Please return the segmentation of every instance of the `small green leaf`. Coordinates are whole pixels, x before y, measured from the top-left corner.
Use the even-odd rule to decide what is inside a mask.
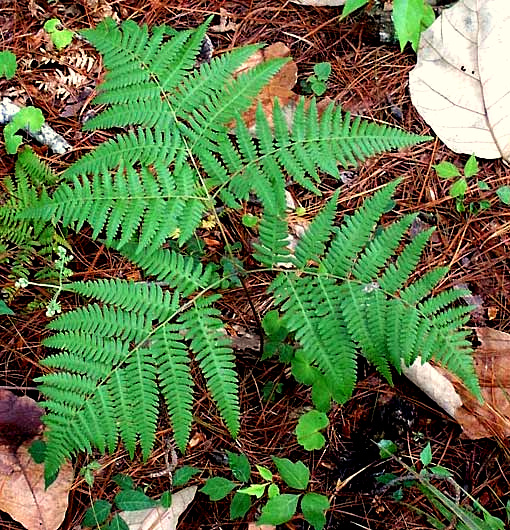
[[[449,194],[450,196],[455,198],[464,196],[466,191],[467,191],[468,186],[467,182],[465,178],[462,178],[458,180],[450,187]]]
[[[491,208],[491,202],[488,200],[480,200],[479,203],[480,209],[487,209]]]
[[[423,12],[421,22],[421,28],[422,32],[430,26],[435,20],[435,13],[431,5],[426,2],[424,2],[423,7]]]
[[[247,457],[243,454],[236,454],[229,451],[226,451],[228,458],[229,466],[231,470],[234,477],[238,480],[242,482],[246,482],[250,479],[251,469],[250,463]]]
[[[250,228],[254,227],[258,224],[259,220],[259,218],[251,214],[246,214],[242,216],[242,224],[246,227]]]
[[[0,299],[0,315],[14,315],[14,311],[11,310],[3,300]]]
[[[461,175],[459,169],[453,164],[444,160],[443,162],[433,166],[436,172],[439,177],[447,179],[456,177]]]
[[[301,500],[301,510],[306,521],[313,526],[315,530],[322,530],[326,523],[325,512],[329,509],[330,505],[329,499],[324,495],[313,493],[306,493]]]
[[[45,459],[46,449],[46,442],[39,440],[34,440],[30,446],[28,451],[35,463],[39,464],[43,463]]]
[[[393,492],[392,497],[395,501],[399,502],[402,501],[403,497],[403,492],[402,488],[398,488],[397,490]]]
[[[288,459],[272,456],[272,459],[275,464],[282,479],[289,487],[301,490],[305,490],[308,485],[310,473],[304,462],[298,461],[294,463]]]
[[[173,486],[176,487],[185,485],[192,477],[202,472],[200,469],[190,466],[184,466],[174,471],[173,482]]]
[[[387,458],[391,456],[397,452],[397,448],[396,444],[392,441],[391,440],[383,439],[376,444],[379,448],[379,453],[381,458]]]
[[[432,461],[432,454],[430,442],[428,442],[425,448],[421,451],[420,456],[420,460],[423,465],[423,466],[427,467]]]
[[[134,488],[134,482],[132,478],[127,475],[118,473],[120,474],[117,474],[112,477],[112,481],[116,484],[123,490],[133,490]]]
[[[496,192],[501,202],[502,202],[507,205],[510,205],[510,186],[501,186]]]
[[[314,72],[316,76],[319,81],[326,81],[329,77],[331,73],[331,64],[328,62],[322,62],[314,65]]]
[[[411,43],[413,50],[417,50],[422,28],[422,19],[425,14],[423,7],[423,0],[393,0],[393,11],[392,16],[395,28],[395,32],[400,44],[402,52],[407,42]]]
[[[300,206],[296,208],[294,212],[296,216],[301,217],[305,215],[306,214],[306,210],[304,207]]]
[[[318,369],[312,365],[304,355],[302,351],[298,351],[295,355],[291,362],[291,372],[295,379],[300,383],[308,385],[312,385],[319,376],[321,375]]]
[[[259,473],[263,480],[270,481],[272,480],[273,476],[271,471],[267,468],[256,464],[256,467],[259,472]]]
[[[268,488],[268,498],[270,499],[280,494],[280,489],[277,484],[270,484]]]
[[[346,17],[353,12],[367,4],[369,0],[347,0],[347,1],[344,6],[342,13],[341,18],[342,19]]]
[[[451,477],[453,476],[451,472],[447,469],[442,466],[438,465],[429,468],[429,472],[443,477]]]
[[[57,50],[61,50],[70,44],[73,38],[74,32],[69,30],[60,28],[61,24],[59,19],[54,18],[49,20],[44,24],[43,28],[49,35],[51,39]]]
[[[141,491],[128,489],[129,490],[122,490],[115,496],[115,504],[120,510],[131,511],[143,510],[157,505],[156,502]]]
[[[294,515],[296,511],[299,495],[287,494],[283,494],[270,499],[262,509],[261,517],[257,520],[257,525],[267,524],[268,525],[277,525],[282,524],[290,520]]]
[[[26,128],[33,132],[38,132],[44,123],[44,117],[41,110],[33,107],[25,107],[15,114],[11,122],[4,127],[4,131],[5,147],[8,154],[15,154],[22,141],[22,136],[15,134],[18,130]]]
[[[10,79],[14,77],[17,68],[16,55],[10,51],[7,50],[0,52],[0,78],[3,77]]]
[[[486,182],[482,181],[478,181],[477,186],[478,184],[478,188],[482,191],[488,191],[491,189],[489,185]]]
[[[238,491],[236,492],[231,501],[230,508],[230,519],[232,520],[244,517],[250,508],[251,506],[251,500],[249,495]]]
[[[108,526],[104,526],[102,530],[130,530],[129,526],[127,524],[121,516],[117,514],[111,521]]]
[[[391,473],[385,473],[376,477],[376,481],[382,484],[387,484],[396,479],[397,477],[395,474]]]
[[[318,80],[315,80],[311,82],[311,87],[313,92],[316,96],[320,96],[324,94],[327,90],[327,86],[326,82]]]
[[[269,483],[266,483],[262,484],[253,484],[247,487],[238,490],[239,493],[251,496],[255,496],[256,498],[260,498],[264,495],[266,487]]]
[[[319,431],[327,427],[329,423],[328,418],[325,413],[315,410],[311,410],[300,417],[296,429],[296,434],[298,442],[301,445],[308,451],[322,448],[325,443],[325,438]]]
[[[83,526],[88,527],[96,527],[101,524],[105,522],[109,515],[111,511],[112,505],[108,502],[104,500],[96,500],[92,505],[85,513],[82,523]]]
[[[214,477],[208,479],[203,487],[199,491],[209,496],[211,501],[217,501],[222,499],[228,495],[236,486],[234,482],[222,477]]]
[[[476,175],[477,174],[479,170],[478,163],[474,154],[470,156],[470,157],[467,161],[464,167],[464,177],[469,178]]]
[[[163,508],[167,509],[171,507],[172,501],[172,492],[168,490],[161,495],[161,496],[159,500],[160,503]]]

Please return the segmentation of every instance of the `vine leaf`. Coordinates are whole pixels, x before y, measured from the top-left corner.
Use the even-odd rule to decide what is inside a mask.
[[[417,64],[410,74],[410,90],[412,101],[420,114],[444,143],[456,153],[474,154],[478,157],[490,159],[501,158],[510,160],[510,94],[508,90],[507,73],[510,67],[510,57],[507,52],[510,47],[510,14],[507,0],[487,0],[483,2],[474,2],[470,0],[461,0],[452,7],[443,11],[440,17],[422,34],[418,54]]]

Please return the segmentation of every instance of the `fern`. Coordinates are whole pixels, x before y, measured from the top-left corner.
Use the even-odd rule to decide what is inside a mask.
[[[302,353],[309,363],[316,366],[329,383],[332,397],[342,403],[352,395],[356,378],[355,351],[359,352],[371,362],[388,381],[392,380],[391,367],[400,372],[402,363],[409,365],[419,356],[423,362],[433,359],[458,375],[476,396],[481,396],[471,356],[472,350],[463,327],[469,317],[470,307],[456,305],[467,292],[457,288],[433,295],[432,289],[446,271],[440,268],[413,283],[409,281],[431,232],[424,232],[402,248],[395,262],[391,261],[414,217],[407,216],[376,232],[376,223],[384,212],[397,183],[393,183],[379,191],[352,216],[346,218],[341,228],[334,230],[332,217],[337,198],[336,194],[312,224],[290,259],[297,270],[280,272],[269,288],[283,314],[285,325],[302,345]],[[266,263],[275,240],[261,232],[261,241],[267,253],[259,256]]]
[[[282,263],[295,268],[279,273],[269,289],[302,347],[298,357],[322,374],[329,393],[338,403],[348,400],[356,381],[356,356],[361,351],[390,380],[392,365],[399,371],[401,358],[408,364],[418,356],[436,359],[461,375],[473,391],[477,392],[465,331],[460,330],[469,309],[454,306],[461,293],[430,295],[445,271],[434,272],[413,283],[409,282],[429,234],[421,235],[396,254],[413,216],[408,216],[382,231],[374,232],[377,223],[390,205],[396,183],[383,188],[339,228],[334,225],[338,192],[290,253],[284,189],[290,179],[317,194],[321,172],[339,178],[338,164],[349,167],[381,152],[411,146],[427,138],[354,118],[332,104],[319,116],[316,103],[300,100],[290,124],[275,103],[271,126],[261,107],[257,108],[255,131],[248,130],[241,115],[286,59],[268,61],[239,75],[234,73],[260,46],[241,47],[197,67],[196,60],[208,23],[193,31],[177,32],[162,25],[151,30],[129,21],[118,26],[109,19],[82,34],[102,54],[108,71],[95,101],[106,109],[86,123],[86,130],[130,127],[73,163],[62,173],[63,181],[51,192],[44,189],[20,205],[6,208],[11,224],[57,223],[79,230],[87,223],[93,235],[131,260],[152,278],[138,283],[110,280],[71,283],[65,288],[91,301],[57,318],[49,326],[53,333],[44,344],[57,351],[42,363],[50,371],[41,377],[41,391],[46,397],[48,436],[46,476],[51,477],[65,458],[82,450],[113,450],[120,439],[132,457],[139,441],[145,459],[154,444],[160,397],[166,403],[178,448],[185,450],[192,423],[193,387],[189,362],[195,358],[230,434],[237,435],[240,426],[239,393],[233,353],[217,308],[218,266],[202,264],[187,251],[204,216],[215,215],[217,206],[237,207],[254,193],[264,208],[254,255],[268,269],[279,269]]]
[[[184,451],[189,435],[192,419],[192,386],[189,351],[193,352],[206,379],[212,395],[230,431],[235,435],[239,428],[238,380],[233,365],[233,354],[217,310],[212,307],[215,297],[201,297],[188,307],[182,304],[178,290],[171,294],[155,284],[137,283],[120,280],[99,280],[88,282],[75,282],[68,287],[74,292],[101,302],[87,305],[64,314],[52,322],[49,327],[58,332],[44,341],[44,345],[62,351],[46,358],[42,365],[59,371],[40,378],[41,390],[49,400],[45,404],[49,412],[45,418],[49,433],[46,461],[46,473],[49,477],[58,469],[64,458],[76,452],[96,447],[103,451],[107,447],[112,451],[118,434],[132,458],[138,437],[144,458],[149,456],[154,440],[159,404],[159,388],[168,408],[178,446]]]

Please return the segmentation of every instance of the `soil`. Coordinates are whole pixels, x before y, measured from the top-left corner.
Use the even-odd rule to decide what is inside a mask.
[[[293,433],[299,413],[312,406],[308,389],[295,383],[286,369],[274,361],[261,361],[257,349],[242,349],[237,361],[241,382],[242,423],[239,438],[233,442],[209,400],[198,398],[191,445],[185,455],[178,455],[178,466],[191,465],[205,470],[190,482],[200,486],[209,475],[230,477],[224,451],[244,452],[252,463],[272,467],[270,455],[302,460],[310,467],[312,490],[330,496],[331,504],[326,529],[424,529],[433,527],[417,509],[437,516],[437,511],[417,488],[404,488],[401,502],[375,480],[382,473],[405,474],[403,464],[413,465],[429,441],[435,462],[451,470],[457,483],[494,515],[504,519],[509,490],[508,440],[485,439],[471,442],[463,437],[459,426],[407,380],[397,376],[391,388],[369,367],[361,364],[355,395],[343,406],[336,405],[330,413],[326,448],[308,453],[299,446]],[[215,55],[245,44],[285,42],[299,68],[299,82],[312,74],[314,64],[327,60],[333,66],[326,95],[352,113],[422,134],[433,134],[414,109],[408,92],[408,74],[417,56],[408,48],[402,53],[396,44],[379,42],[373,19],[364,13],[339,21],[339,8],[302,7],[284,0],[150,0],[53,2],[42,0],[3,0],[0,18],[3,47],[17,53],[19,72],[14,81],[0,80],[0,91],[20,103],[41,107],[48,123],[76,148],[72,153],[58,157],[39,145],[34,148],[58,170],[109,136],[103,132],[91,134],[81,132],[81,120],[91,109],[92,90],[102,75],[101,63],[89,45],[76,40],[70,49],[79,57],[81,47],[96,60],[89,63],[84,58],[77,68],[51,54],[41,29],[44,20],[57,16],[72,31],[93,26],[106,14],[150,25],[163,23],[178,29],[195,27],[211,14],[219,24],[220,9],[225,9],[236,28],[223,32],[209,32]],[[431,166],[445,159],[461,167],[468,157],[452,153],[437,139],[403,151],[374,157],[352,172],[348,184],[342,184],[340,212],[351,213],[371,191],[397,177],[403,178],[393,212],[387,218],[419,210],[421,221],[438,229],[416,274],[446,263],[451,269],[440,289],[466,284],[481,305],[470,327],[485,325],[510,332],[508,247],[510,210],[493,199],[491,208],[476,215],[458,212],[447,192],[449,183],[438,178]],[[148,462],[130,461],[121,447],[112,455],[77,456],[76,471],[95,459],[102,465],[91,488],[77,471],[63,530],[78,529],[85,511],[95,499],[112,499],[117,490],[110,478],[117,473],[125,473],[154,498],[169,488],[165,462],[172,433],[164,413],[160,419],[156,448]],[[25,306],[35,298],[48,300],[49,294],[43,288],[15,297],[11,305],[17,315],[0,321],[0,362],[2,387],[39,399],[34,379],[42,373],[38,363],[46,354],[40,344],[48,321],[43,308],[28,312]],[[126,261],[92,240],[86,229],[72,237],[74,279],[130,277],[138,272]],[[264,292],[268,277],[260,274],[247,277],[248,294],[239,288],[224,296],[221,309],[227,324],[257,333],[258,323],[252,309],[262,316],[272,304]],[[179,529],[246,529],[247,523],[230,522],[228,501],[210,502],[200,493],[181,519]],[[510,182],[509,172],[502,161],[479,161],[481,178],[493,189]],[[291,191],[297,202],[313,213],[319,209],[323,200],[294,185]],[[246,240],[248,236],[238,214],[232,215],[225,227],[232,240]],[[388,438],[397,444],[400,461],[381,458],[375,442]],[[0,177],[11,174],[14,158],[1,151]],[[270,401],[261,399],[262,387],[269,382],[283,385]],[[8,265],[0,263],[0,287],[12,287]],[[484,194],[473,183],[466,194],[466,203],[479,201]],[[18,530],[22,527],[0,512],[0,529]],[[281,528],[296,529],[310,528],[299,517]],[[320,191],[329,192],[339,184],[331,179],[324,179]],[[74,86],[61,78],[77,71],[81,76]],[[207,396],[204,384],[197,373],[197,396]],[[246,520],[255,520],[260,505],[256,505]],[[64,306],[71,307],[77,300],[64,297]],[[438,482],[437,486],[447,492],[448,485]],[[470,499],[462,495],[462,503],[470,505]]]

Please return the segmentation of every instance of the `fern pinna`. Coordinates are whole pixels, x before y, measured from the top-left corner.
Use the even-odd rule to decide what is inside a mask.
[[[64,182],[19,213],[19,217],[48,221],[79,229],[86,223],[92,227],[92,234],[133,261],[158,283],[138,284],[115,280],[71,284],[67,287],[81,296],[97,300],[57,318],[50,326],[56,333],[44,343],[61,351],[44,362],[53,372],[41,377],[41,390],[46,397],[48,436],[46,472],[49,477],[67,456],[81,450],[113,449],[119,436],[132,455],[138,437],[145,457],[149,454],[154,438],[160,393],[168,406],[177,444],[184,450],[191,426],[192,386],[189,370],[190,353],[195,356],[229,431],[235,436],[239,427],[238,385],[232,351],[215,303],[219,296],[210,292],[220,285],[214,267],[204,267],[186,253],[186,247],[205,215],[216,214],[216,206],[238,207],[254,191],[264,208],[255,255],[265,266],[274,267],[287,260],[307,274],[281,273],[270,288],[286,314],[287,324],[304,346],[295,361],[337,381],[330,385],[331,395],[340,402],[348,398],[354,385],[355,353],[359,347],[389,377],[388,363],[404,340],[389,334],[390,355],[383,354],[362,332],[366,327],[388,335],[385,319],[395,319],[393,326],[413,326],[429,347],[422,355],[437,354],[437,346],[445,338],[444,329],[458,325],[463,317],[443,308],[453,300],[419,302],[433,285],[400,286],[419,249],[413,247],[385,270],[387,287],[373,279],[397,245],[408,220],[371,240],[375,212],[363,210],[349,221],[346,229],[332,228],[334,203],[319,216],[292,256],[289,251],[285,206],[285,185],[289,178],[318,194],[319,171],[338,178],[338,163],[350,166],[383,151],[410,146],[425,138],[351,117],[332,104],[319,117],[315,101],[299,102],[290,125],[276,104],[271,127],[261,108],[257,109],[255,132],[248,130],[241,117],[260,90],[286,61],[282,59],[271,60],[239,75],[234,73],[259,46],[241,47],[197,67],[196,60],[208,24],[193,31],[176,32],[162,25],[150,31],[129,21],[119,26],[107,19],[96,28],[82,33],[103,55],[108,72],[95,100],[107,108],[86,123],[86,129],[131,127],[75,162],[62,175]],[[381,302],[383,292],[392,290],[400,294],[395,312],[390,315],[391,298]],[[359,321],[362,310],[372,317],[369,323],[351,322],[345,315],[352,313]],[[308,267],[311,260],[321,264],[315,272]],[[406,313],[408,307],[417,313],[412,317]],[[407,361],[416,355],[410,348]],[[358,300],[367,305],[354,308]],[[406,345],[414,335],[406,334]],[[385,201],[378,194],[377,205]]]
[[[312,397],[319,408],[329,409],[331,398],[343,404],[351,395],[356,381],[356,355],[363,354],[388,381],[392,381],[391,368],[401,371],[402,364],[411,365],[419,356],[423,362],[433,359],[459,376],[470,390],[481,399],[480,391],[471,356],[472,349],[467,337],[469,333],[463,326],[469,318],[470,307],[458,303],[469,292],[462,289],[452,289],[433,295],[432,291],[447,271],[446,267],[435,269],[413,283],[408,281],[433,230],[424,231],[404,246],[394,259],[406,231],[415,219],[415,215],[407,215],[383,229],[376,230],[377,224],[388,205],[398,182],[394,182],[376,193],[354,214],[346,218],[340,228],[333,225],[338,193],[334,195],[322,212],[318,215],[298,243],[293,254],[287,253],[286,257],[295,269],[281,271],[269,288],[283,315],[283,323],[295,336],[301,346],[292,363],[292,370],[297,379],[312,386]],[[273,266],[272,253],[281,253],[280,239],[262,234],[258,259],[268,266]]]

